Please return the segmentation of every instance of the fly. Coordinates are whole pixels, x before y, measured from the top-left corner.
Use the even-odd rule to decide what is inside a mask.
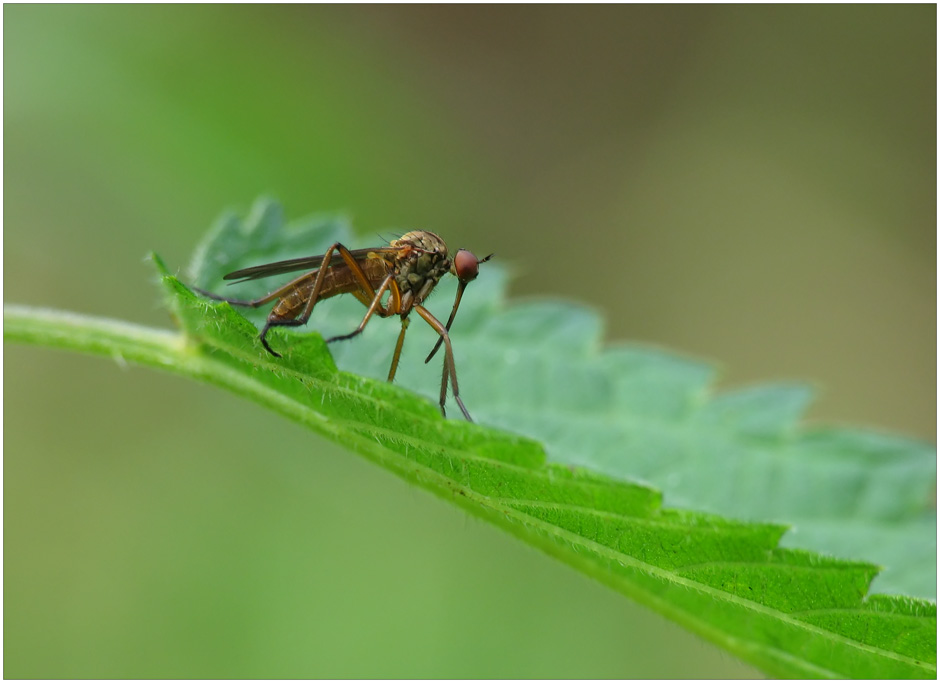
[[[256,308],[276,300],[260,335],[261,344],[273,357],[281,356],[268,345],[266,335],[271,328],[301,326],[306,324],[317,302],[341,294],[351,293],[368,309],[355,331],[327,339],[327,343],[350,339],[360,334],[374,314],[384,318],[396,315],[401,318],[401,330],[396,344],[388,377],[390,383],[395,377],[411,312],[416,311],[440,336],[424,363],[431,360],[443,343],[445,349],[439,406],[444,416],[448,384],[452,386],[453,397],[467,421],[473,421],[460,397],[452,348],[449,332],[466,286],[478,276],[479,265],[489,260],[493,255],[478,260],[469,250],[459,249],[451,258],[444,241],[436,234],[426,231],[411,231],[384,247],[350,250],[340,243],[335,243],[322,255],[294,259],[244,268],[225,275],[223,279],[241,282],[302,270],[310,271],[260,298],[248,301],[232,299],[197,289],[204,296],[235,305]],[[447,272],[458,277],[458,286],[451,314],[445,326],[422,304]]]

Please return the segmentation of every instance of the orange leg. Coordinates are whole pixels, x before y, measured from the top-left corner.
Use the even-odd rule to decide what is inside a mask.
[[[381,297],[387,287],[390,276],[385,278],[378,294],[359,264],[346,247],[340,243],[335,243],[324,254],[321,266],[316,272],[316,277],[313,288],[300,316],[292,319],[283,319],[271,314],[262,330],[260,338],[264,347],[276,357],[280,356],[267,344],[266,337],[269,328],[277,326],[302,326],[308,321],[316,304],[320,299],[328,269],[334,253],[338,251],[340,256],[356,279],[361,291],[353,292],[369,309],[364,320],[356,331],[349,335],[331,338],[327,342],[350,338],[360,333],[373,313],[378,312],[383,318],[393,313],[381,304]],[[248,305],[258,305],[289,293],[309,279],[313,273],[309,273],[289,283],[275,292],[255,302],[249,302]]]
[[[406,332],[409,324],[409,320],[407,316],[401,318],[401,330],[396,345],[387,381],[392,382],[394,379],[398,366]]]
[[[347,340],[361,334],[368,322],[376,311],[381,309],[380,315],[385,314],[390,314],[386,308],[381,305],[381,299],[385,292],[394,281],[393,277],[393,273],[389,273],[382,282],[379,288],[375,292],[371,301],[368,305],[368,309],[364,317],[357,328],[352,332],[348,334],[336,336],[326,340],[327,344],[336,341]]]

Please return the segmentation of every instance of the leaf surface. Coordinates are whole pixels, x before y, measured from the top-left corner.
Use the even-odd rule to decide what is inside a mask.
[[[229,386],[347,445],[406,478],[491,521],[644,604],[680,622],[775,676],[936,677],[936,607],[926,600],[868,595],[880,562],[892,569],[890,589],[925,596],[935,585],[935,516],[929,502],[935,475],[935,452],[928,446],[901,438],[849,429],[803,429],[797,424],[812,394],[801,384],[777,384],[715,395],[711,365],[639,345],[602,349],[600,317],[580,306],[550,302],[504,304],[505,272],[489,262],[466,294],[452,332],[463,398],[480,425],[442,419],[435,404],[440,380],[440,362],[422,363],[436,336],[414,321],[394,386],[362,376],[385,377],[399,327],[394,320],[372,322],[358,339],[327,348],[318,332],[274,329],[268,340],[285,358],[270,357],[257,342],[257,329],[230,306],[197,298],[175,278],[164,274],[173,310],[200,353],[239,378]],[[246,221],[228,215],[217,223],[195,257],[190,275],[199,287],[247,299],[264,293],[284,281],[274,278],[223,289],[222,274],[263,262],[321,253],[334,241],[360,247],[343,222],[325,216],[285,225],[278,205],[260,200]],[[364,312],[360,304],[338,298],[319,303],[308,326],[328,336],[353,330]],[[429,305],[442,319],[449,313],[454,287],[442,284]],[[902,541],[869,547],[872,529]],[[848,562],[809,552],[807,548],[860,559]],[[257,324],[266,311],[248,311]]]
[[[782,544],[870,562],[882,567],[873,590],[936,599],[936,447],[906,438],[869,431],[821,426],[804,428],[799,423],[814,394],[807,384],[777,383],[718,393],[712,389],[717,373],[714,365],[648,346],[624,344],[603,348],[601,316],[583,306],[554,301],[505,303],[507,276],[497,259],[482,266],[480,277],[466,290],[452,335],[463,398],[477,422],[531,437],[544,445],[549,462],[586,467],[618,479],[652,485],[663,492],[665,505],[790,526]],[[229,288],[221,279],[225,273],[244,266],[322,252],[336,240],[356,248],[377,243],[357,240],[345,220],[320,215],[286,225],[280,205],[262,198],[244,221],[230,213],[218,221],[198,250],[189,271],[199,287],[247,299],[259,296],[294,276],[261,280]],[[359,338],[330,347],[339,368],[378,379],[386,378],[399,325],[393,320],[373,320]],[[441,357],[425,366],[424,359],[437,337],[418,317],[410,327],[396,382],[437,403]],[[352,331],[365,311],[351,296],[321,301],[304,331],[273,334],[289,345],[312,328],[327,337]],[[449,276],[438,287],[428,306],[443,320],[449,313],[457,283]],[[260,325],[267,315],[265,310],[239,310]]]

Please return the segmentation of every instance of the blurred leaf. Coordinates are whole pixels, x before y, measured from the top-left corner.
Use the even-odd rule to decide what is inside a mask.
[[[498,277],[483,278],[468,291],[467,307],[454,329],[458,358],[468,405],[486,423],[509,423],[516,431],[540,432],[555,462],[547,464],[540,444],[496,429],[441,417],[435,405],[405,389],[338,370],[318,333],[272,333],[271,343],[285,355],[276,360],[261,349],[255,327],[229,306],[197,298],[159,263],[172,309],[189,340],[135,327],[6,307],[4,336],[115,355],[197,377],[249,397],[344,444],[403,477],[463,507],[704,636],[775,676],[935,677],[936,608],[930,601],[866,595],[878,567],[779,547],[783,524],[737,522],[714,515],[663,509],[658,491],[622,479],[649,475],[660,461],[679,477],[672,487],[682,491],[683,476],[701,475],[700,487],[716,486],[746,511],[746,503],[771,495],[772,488],[754,486],[763,477],[796,498],[805,517],[880,519],[902,523],[912,514],[923,514],[923,500],[909,493],[898,502],[863,474],[866,467],[895,487],[925,472],[924,453],[898,440],[842,430],[801,434],[794,424],[809,394],[801,388],[780,386],[709,398],[705,386],[712,373],[706,366],[658,351],[628,347],[600,352],[597,317],[572,305],[532,304],[502,312]],[[322,251],[322,241],[348,240],[341,224],[321,219],[284,227],[278,207],[261,201],[245,224],[229,216],[218,223],[195,260],[195,282],[214,289],[222,272],[274,258]],[[844,488],[817,488],[818,480],[799,482],[800,464],[810,458],[854,479]],[[343,364],[360,361],[373,372],[388,359],[365,340],[339,347]],[[429,344],[412,344],[406,367],[416,377]],[[355,308],[330,310],[331,323],[358,322]],[[236,250],[241,262],[212,258]],[[433,371],[428,394],[436,393],[438,370]],[[894,468],[877,469],[892,453]],[[766,509],[781,509],[777,494]]]

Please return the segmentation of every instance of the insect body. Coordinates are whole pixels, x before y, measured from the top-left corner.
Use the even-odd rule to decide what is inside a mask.
[[[401,327],[387,381],[392,381],[395,376],[412,310],[416,311],[440,336],[425,362],[429,362],[443,343],[445,350],[442,374],[440,405],[443,413],[449,383],[454,397],[466,420],[472,420],[460,397],[449,331],[454,320],[466,285],[477,277],[479,264],[489,260],[493,254],[479,260],[468,250],[460,249],[451,257],[443,240],[436,234],[425,231],[411,231],[385,247],[350,250],[337,241],[322,255],[288,260],[246,268],[225,275],[224,279],[242,282],[302,270],[308,272],[259,299],[248,301],[232,299],[197,289],[203,296],[241,306],[259,307],[276,300],[259,337],[266,350],[276,357],[281,357],[267,342],[266,335],[272,327],[305,325],[318,301],[346,293],[354,295],[368,309],[358,327],[350,333],[326,339],[327,343],[352,338],[361,333],[374,314],[384,318],[399,315]],[[449,272],[459,280],[454,306],[445,326],[425,308],[423,303],[443,276]]]

